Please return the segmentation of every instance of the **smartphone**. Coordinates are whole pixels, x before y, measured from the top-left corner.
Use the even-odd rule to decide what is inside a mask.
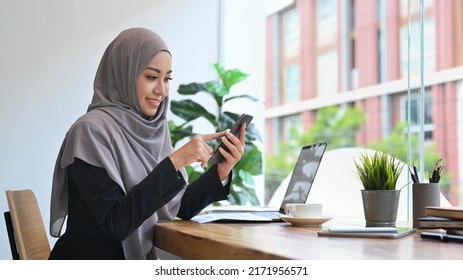
[[[242,114],[232,127],[229,132],[238,137],[240,136],[240,129],[243,124],[249,125],[253,118],[253,116],[246,114]],[[210,160],[212,163],[218,163],[224,160],[224,158],[220,152],[218,148],[213,152],[213,153]],[[223,142],[218,146],[228,151],[229,151],[227,147],[225,146]]]

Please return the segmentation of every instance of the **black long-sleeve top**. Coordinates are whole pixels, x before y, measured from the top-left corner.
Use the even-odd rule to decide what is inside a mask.
[[[109,177],[105,169],[91,165],[76,157],[74,163],[67,167],[68,191],[68,217],[66,231],[56,243],[49,259],[124,259],[121,242],[126,238],[147,219],[179,193],[185,184],[184,178],[175,169],[168,157],[157,165],[147,177],[131,189],[130,193],[125,194],[121,187]],[[182,219],[190,219],[211,203],[217,201],[226,199],[230,189],[231,177],[224,187],[217,173],[217,165],[213,165],[210,169],[188,186],[182,197],[180,209],[177,216]]]

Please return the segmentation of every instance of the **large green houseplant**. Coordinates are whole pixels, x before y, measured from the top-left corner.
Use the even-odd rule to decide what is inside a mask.
[[[398,206],[400,197],[400,189],[396,189],[398,178],[402,171],[404,164],[397,160],[394,155],[384,152],[375,151],[374,153],[370,154],[366,152],[360,155],[358,159],[354,160],[358,178],[361,182],[364,188],[362,191],[362,198],[366,223],[366,226],[395,226],[397,217]]]
[[[226,70],[220,64],[216,63],[213,66],[218,76],[217,80],[201,83],[195,83],[183,84],[179,86],[178,91],[179,95],[191,96],[201,93],[206,93],[212,98],[203,106],[192,99],[176,100],[171,101],[170,108],[173,114],[181,118],[184,122],[177,124],[173,121],[169,121],[169,128],[171,135],[172,142],[174,146],[183,139],[190,138],[196,134],[193,130],[193,121],[202,118],[211,124],[217,132],[222,131],[231,127],[243,112],[231,112],[225,110],[224,105],[233,100],[240,99],[248,99],[254,102],[259,100],[249,94],[235,95],[230,95],[233,86],[247,78],[249,75],[237,69]],[[234,172],[229,199],[229,203],[241,205],[248,203],[255,205],[260,204],[253,187],[254,183],[253,176],[262,174],[262,155],[255,142],[258,140],[261,141],[260,134],[252,122],[246,129],[245,149],[245,153],[242,158],[235,166],[233,170]],[[202,174],[204,170],[198,167],[188,166],[187,171],[190,181],[194,180]],[[215,149],[220,143],[220,141],[215,141],[209,144]]]

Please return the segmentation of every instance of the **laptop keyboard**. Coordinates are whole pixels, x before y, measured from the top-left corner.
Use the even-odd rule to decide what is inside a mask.
[[[269,218],[273,220],[279,220],[282,215],[281,213],[277,212],[255,212],[257,213],[253,213],[260,216],[263,216]]]

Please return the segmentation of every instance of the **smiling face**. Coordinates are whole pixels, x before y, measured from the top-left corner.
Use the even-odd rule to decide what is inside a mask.
[[[161,103],[167,96],[169,92],[170,86],[169,81],[170,83],[172,72],[172,59],[170,54],[165,51],[161,51],[156,54],[148,64],[141,72],[137,79],[136,84],[138,99],[142,113],[147,117],[153,117],[156,113]]]

